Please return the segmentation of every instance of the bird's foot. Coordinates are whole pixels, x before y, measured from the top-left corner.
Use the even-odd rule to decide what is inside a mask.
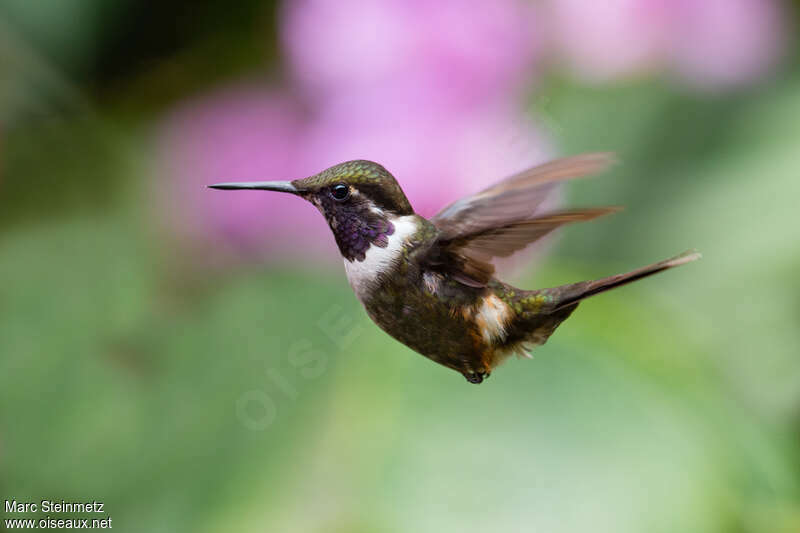
[[[486,372],[482,372],[478,373],[470,372],[472,373],[463,373],[464,376],[469,383],[475,384],[479,384],[483,382],[485,378],[488,378],[490,374]]]

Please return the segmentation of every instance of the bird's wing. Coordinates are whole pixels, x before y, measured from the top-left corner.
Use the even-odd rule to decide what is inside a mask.
[[[461,283],[472,286],[485,286],[495,271],[491,261],[494,257],[506,257],[564,224],[589,220],[617,210],[617,208],[597,208],[560,211],[537,215],[536,210],[559,182],[599,172],[608,167],[613,161],[613,155],[606,153],[591,153],[555,160],[514,175],[476,194],[456,201],[437,213],[431,220],[439,232],[436,242],[431,246],[425,259],[429,267],[446,272]]]
[[[447,274],[459,282],[469,286],[478,287],[485,286],[494,275],[494,267],[491,262],[494,257],[507,257],[561,226],[576,222],[587,221],[617,211],[616,207],[593,208],[556,211],[531,218],[508,223],[502,226],[496,226],[448,239],[440,235],[425,257],[425,263],[429,267]]]
[[[431,218],[431,222],[438,228],[443,239],[453,239],[463,235],[472,234],[481,230],[531,218],[550,192],[561,182],[567,180],[600,172],[609,166],[614,160],[613,154],[605,153],[589,153],[551,161],[511,176],[473,195],[457,200],[443,209]]]

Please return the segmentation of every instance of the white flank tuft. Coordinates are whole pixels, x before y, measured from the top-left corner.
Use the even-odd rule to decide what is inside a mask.
[[[484,340],[488,343],[495,341],[501,341],[505,340],[507,334],[506,329],[508,322],[512,318],[512,314],[508,305],[495,295],[491,294],[484,299],[475,316],[475,319],[481,329]]]

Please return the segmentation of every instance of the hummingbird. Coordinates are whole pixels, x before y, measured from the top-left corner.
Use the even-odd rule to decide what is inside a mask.
[[[564,225],[591,220],[618,210],[614,207],[545,210],[542,202],[563,181],[602,172],[614,161],[609,153],[590,153],[554,160],[513,175],[473,195],[456,200],[429,219],[416,214],[395,177],[380,164],[362,159],[340,163],[312,176],[291,181],[220,183],[208,187],[226,190],[262,190],[289,193],[312,203],[325,217],[343,258],[346,276],[357,297],[374,323],[395,339],[428,358],[462,374],[469,383],[482,383],[498,365],[514,354],[528,358],[535,347],[542,345],[585,298],[700,258],[693,250],[622,274],[537,290],[523,290],[496,279],[493,259],[507,257]]]

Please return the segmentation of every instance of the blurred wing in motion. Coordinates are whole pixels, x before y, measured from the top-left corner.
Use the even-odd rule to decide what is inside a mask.
[[[615,161],[612,153],[589,153],[548,162],[511,176],[473,195],[457,200],[443,209],[431,218],[431,222],[435,224],[442,234],[442,238],[448,240],[489,228],[531,218],[541,204],[560,182],[601,172]]]
[[[509,223],[503,226],[495,226],[469,234],[458,236],[450,240],[439,238],[426,258],[426,263],[433,268],[447,273],[462,284],[476,287],[485,286],[494,274],[494,266],[490,263],[494,257],[506,257],[523,248],[561,226],[576,222],[586,221],[620,210],[615,207],[601,207],[553,212],[532,218]]]
[[[565,224],[590,220],[617,210],[610,207],[559,211],[536,216],[536,210],[560,182],[599,172],[607,168],[614,160],[613,155],[606,153],[591,153],[555,160],[514,175],[476,194],[456,201],[437,213],[431,220],[441,233],[425,260],[430,267],[446,272],[461,283],[478,287],[488,283],[495,271],[491,261],[494,257],[506,257]]]

